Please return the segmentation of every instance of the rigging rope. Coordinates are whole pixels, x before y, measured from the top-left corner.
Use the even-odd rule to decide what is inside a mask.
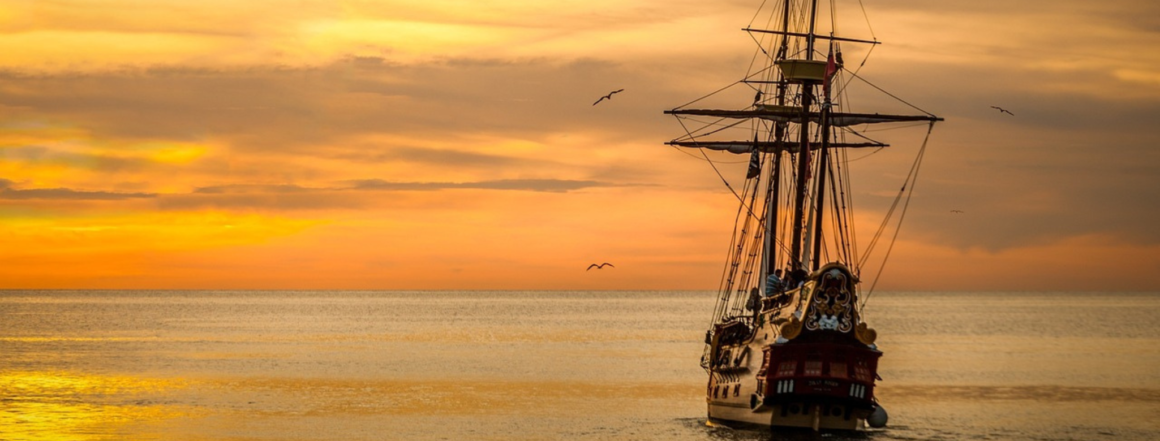
[[[750,23],[749,21],[749,26],[753,26],[752,25],[757,18],[766,3],[766,0],[763,0],[755,12],[754,16],[752,17]]]
[[[836,173],[834,163],[837,162],[837,157],[832,157],[828,166],[829,171],[828,176],[829,181],[833,194],[831,198],[832,214],[831,218],[833,230],[838,233],[833,236],[835,248],[843,262],[849,262],[849,256],[847,239],[846,234],[846,227],[843,222],[845,200],[845,194],[844,190],[839,188],[837,182],[841,180],[834,176],[841,171],[840,166]]]
[[[892,94],[877,86],[865,79],[854,73],[851,73],[851,76],[860,80],[883,93],[908,106],[912,108],[928,115],[929,116],[935,117],[937,116],[908,102]]]
[[[836,5],[834,0],[830,0],[830,7],[831,29],[830,36],[833,37],[838,33],[838,27],[836,19],[837,15],[838,15]],[[833,43],[833,40],[830,41]]]
[[[864,266],[868,261],[869,257],[872,253],[885,229],[888,225],[890,220],[908,185],[910,177],[914,170],[913,165],[911,171],[899,192],[885,215],[882,223],[871,240],[865,252],[859,260],[859,265]]]
[[[719,297],[714,309],[714,313],[711,320],[710,329],[712,329],[712,325],[717,322],[718,319],[723,316],[730,292],[728,285],[731,280],[733,257],[734,250],[740,236],[737,233],[738,228],[741,224],[740,221],[744,204],[743,202],[735,215],[734,227],[726,257],[720,284],[719,285]]]
[[[673,109],[680,109],[714,95],[745,81],[756,75],[769,70],[776,66],[771,64],[770,66],[753,73],[740,80],[734,82],[721,88],[695,99],[689,102],[676,107]]]
[[[910,188],[903,206],[895,233],[888,247],[882,263],[869,290],[863,299],[862,306],[858,309],[864,312],[866,305],[878,282],[889,258],[890,254],[899,234],[910,201],[917,182],[918,175],[930,136],[934,126],[935,122],[931,121],[923,143],[916,158],[915,164],[912,168],[912,176],[908,176],[908,181],[910,181]]]
[[[711,167],[730,191],[739,201],[748,212],[752,216],[756,217],[749,205],[747,205],[741,195],[736,192],[732,186],[719,170],[714,162],[705,154],[704,149],[698,149],[701,153],[705,160],[709,163]],[[682,121],[678,117],[678,121],[685,130],[689,137],[696,142],[695,138],[688,130]]]
[[[843,210],[849,234],[848,253],[847,259],[851,264],[856,275],[860,274],[860,266],[857,260],[858,253],[857,246],[856,223],[852,219],[855,210],[853,203],[852,179],[849,174],[849,167],[841,167],[841,163],[849,164],[848,153],[844,150],[840,151],[841,159],[839,166],[840,175],[839,179],[843,189]]]
[[[871,34],[873,40],[877,40],[873,30],[867,13],[863,4],[862,0],[859,0],[859,4],[861,8],[869,30]]]
[[[677,115],[678,118],[684,119],[702,124],[704,127],[693,132],[697,133],[704,129],[711,127],[722,127],[722,130],[732,128],[744,122],[744,120],[737,120],[727,124],[721,124],[728,119],[723,117],[718,118],[712,121],[703,120],[689,115]],[[676,139],[681,140],[685,139],[684,136]],[[718,132],[709,132],[705,134],[712,134]]]
[[[730,266],[732,270],[725,290],[727,292],[734,292],[738,294],[732,297],[729,312],[737,315],[741,312],[748,297],[744,291],[750,284],[752,276],[753,257],[755,252],[755,247],[745,241],[747,235],[752,226],[753,217],[746,217],[742,224],[741,234]],[[749,186],[747,181],[746,190],[750,198],[750,207],[754,203],[758,194],[759,182],[754,180],[751,194],[748,192]],[[760,229],[758,233],[753,235],[751,240],[756,241],[760,239]],[[743,255],[748,257],[742,266]],[[741,276],[737,278],[737,272],[740,268]],[[737,284],[733,283],[736,278]]]
[[[878,45],[870,45],[870,48],[867,52],[865,56],[859,65],[851,74],[856,76],[859,71],[864,67],[868,60],[874,49]],[[850,82],[846,81],[847,82],[842,83],[842,87],[839,89],[838,94],[840,95],[844,94]],[[838,73],[840,75],[844,71],[849,71],[845,69],[841,69]]]

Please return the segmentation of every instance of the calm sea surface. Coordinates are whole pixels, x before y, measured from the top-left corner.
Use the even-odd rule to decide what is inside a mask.
[[[707,292],[446,292],[0,291],[0,440],[541,440],[545,439],[682,440],[844,439],[840,436],[796,433],[787,436],[706,426],[703,391],[707,375],[697,366],[715,295]],[[1160,432],[1160,294],[1090,293],[882,293],[873,296],[864,317],[878,332],[882,358],[878,396],[890,414],[890,426],[853,437],[874,440],[1158,440]]]

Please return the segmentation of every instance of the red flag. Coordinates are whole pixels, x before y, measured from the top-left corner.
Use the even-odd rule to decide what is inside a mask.
[[[823,83],[823,87],[825,99],[828,101],[831,95],[831,80],[838,70],[838,66],[835,60],[834,54],[832,48],[828,56]]]
[[[801,160],[805,161],[806,164],[805,169],[806,170],[805,177],[807,181],[812,178],[811,157],[811,152],[808,144],[806,144],[800,153]]]

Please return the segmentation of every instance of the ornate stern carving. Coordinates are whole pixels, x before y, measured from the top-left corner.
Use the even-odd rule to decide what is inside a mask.
[[[854,296],[852,288],[853,282],[846,272],[838,268],[831,268],[820,275],[814,291],[811,307],[804,323],[805,329],[813,331],[820,330],[833,330],[844,333],[849,333],[854,327],[857,316],[854,310]]]
[[[875,343],[877,335],[876,331],[868,326],[866,323],[862,322],[855,327],[855,337],[861,342],[869,346]]]
[[[796,317],[792,317],[789,321],[783,324],[780,329],[781,338],[782,337],[788,340],[791,340],[795,338],[801,333],[803,325],[801,321]]]

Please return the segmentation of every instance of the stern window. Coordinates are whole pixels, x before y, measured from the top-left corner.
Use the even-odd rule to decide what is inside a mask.
[[[797,361],[785,361],[780,363],[777,372],[777,376],[781,377],[788,376],[793,376],[796,370]]]
[[[855,379],[860,381],[869,382],[871,381],[871,376],[869,368],[867,364],[864,360],[858,360],[853,367],[853,374]]]
[[[809,360],[805,362],[803,374],[806,375],[820,376],[822,373],[822,362],[819,360]]]

